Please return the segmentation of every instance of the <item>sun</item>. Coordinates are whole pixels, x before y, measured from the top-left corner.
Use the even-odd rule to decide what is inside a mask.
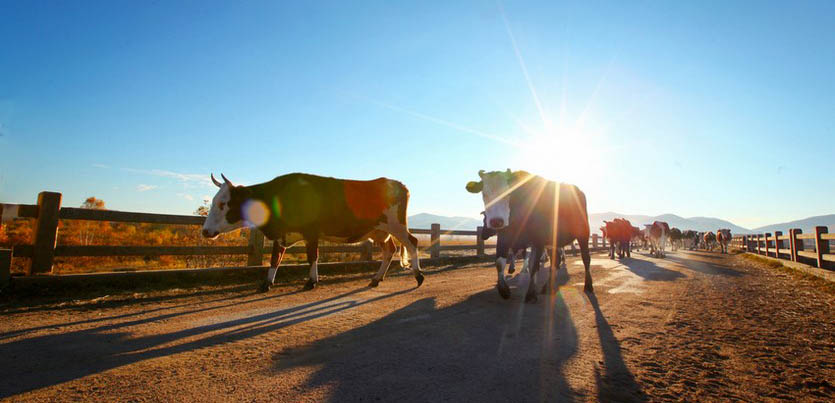
[[[573,128],[555,128],[546,132],[533,134],[519,143],[514,160],[514,169],[522,169],[555,181],[575,184],[582,188],[587,187],[597,188],[604,182],[606,173],[605,146],[602,135],[586,129]]]

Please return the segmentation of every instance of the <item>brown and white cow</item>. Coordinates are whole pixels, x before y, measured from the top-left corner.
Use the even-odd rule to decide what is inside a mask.
[[[716,235],[716,240],[720,247],[722,253],[728,253],[728,245],[731,240],[731,229],[718,229]]]
[[[704,246],[705,250],[713,251],[714,246],[717,238],[715,234],[712,232],[708,232],[703,235]]]
[[[509,298],[510,290],[505,279],[505,265],[511,248],[522,245],[531,247],[533,256],[541,256],[548,244],[560,249],[577,239],[585,269],[585,291],[591,293],[593,288],[590,272],[589,229],[585,195],[574,185],[556,183],[523,171],[508,171],[479,172],[480,181],[467,183],[466,188],[470,193],[481,193],[485,207],[485,218],[489,228],[498,231],[497,256],[498,292],[504,298]],[[540,267],[540,259],[532,259],[530,266],[530,280],[525,298],[525,302],[537,302],[537,296],[534,280]],[[543,286],[542,293],[552,291],[551,282],[554,270],[549,270],[549,282]],[[552,259],[551,269],[557,263]]]
[[[419,266],[417,239],[407,230],[408,189],[400,182],[385,178],[368,181],[346,180],[300,173],[293,173],[277,177],[269,182],[250,186],[236,186],[223,175],[223,184],[211,176],[212,181],[218,188],[202,230],[203,237],[214,238],[222,233],[246,226],[256,227],[269,239],[274,241],[272,261],[261,290],[267,290],[273,284],[278,267],[287,248],[301,241],[305,242],[310,273],[304,289],[313,289],[318,281],[318,244],[320,240],[343,243],[353,243],[371,239],[383,249],[383,260],[379,270],[372,278],[370,286],[375,287],[384,279],[397,246],[394,239],[403,245],[400,252],[402,266],[411,267],[419,287],[425,279]]]
[[[654,221],[652,225],[648,226],[649,237],[651,246],[651,254],[658,258],[661,258],[665,256],[665,250],[670,231],[668,223],[661,221]]]

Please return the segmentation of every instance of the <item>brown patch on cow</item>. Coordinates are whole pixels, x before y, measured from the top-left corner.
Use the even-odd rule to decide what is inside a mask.
[[[385,213],[385,209],[389,206],[386,185],[387,180],[381,178],[373,181],[344,181],[343,186],[346,204],[357,219],[375,220]]]

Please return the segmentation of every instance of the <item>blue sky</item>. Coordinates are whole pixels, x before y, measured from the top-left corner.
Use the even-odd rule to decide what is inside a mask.
[[[463,190],[479,169],[526,169],[550,178],[575,183],[586,192],[590,211],[720,217],[750,227],[834,212],[833,160],[835,145],[835,2],[554,2],[434,1],[362,2],[49,2],[3,1],[0,12],[0,202],[33,203],[39,190],[63,191],[65,205],[79,205],[87,195],[103,198],[112,209],[188,214],[214,192],[207,174],[223,172],[234,182],[251,185],[291,171],[360,179],[384,176],[402,180],[412,191],[411,211],[475,217],[482,208],[480,198]]]

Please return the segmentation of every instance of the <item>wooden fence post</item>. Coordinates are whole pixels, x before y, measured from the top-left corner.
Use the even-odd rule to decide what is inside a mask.
[[[592,237],[592,250],[596,250],[598,246],[598,236],[597,234],[593,234]]]
[[[11,268],[11,264],[12,252],[10,249],[0,249],[0,289],[2,289],[9,285],[11,273],[10,272]]]
[[[440,257],[440,224],[434,222],[431,226],[430,241],[431,239],[430,252],[430,257],[434,259]]]
[[[480,257],[486,256],[485,255],[484,239],[482,238],[483,230],[483,226],[478,226],[476,230],[476,238],[477,236],[476,245],[477,256]]]
[[[28,274],[34,274],[51,272],[52,269],[57,239],[57,234],[62,194],[55,192],[41,192],[38,196],[38,216],[35,226],[35,236],[31,263]]]
[[[373,244],[370,240],[366,240],[366,241],[362,243],[362,248],[360,261],[372,261],[373,257]]]
[[[775,241],[775,256],[776,258],[780,258],[780,249],[783,248],[783,241],[778,238],[783,235],[782,231],[775,231],[774,235]]]
[[[768,238],[770,237],[771,233],[765,233],[764,236],[764,247],[765,251],[764,255],[767,256],[769,255],[770,248],[769,247],[769,242]]]
[[[824,268],[825,262],[822,255],[830,253],[829,240],[823,240],[820,235],[828,233],[827,226],[815,226],[815,243],[817,259],[817,267]]]
[[[792,262],[797,262],[797,251],[803,250],[803,240],[797,239],[797,235],[803,233],[802,229],[797,228],[793,228],[789,230],[789,246],[792,251]]]
[[[757,242],[756,251],[757,254],[761,254],[761,248],[760,246],[761,242],[762,234],[757,234],[757,237],[756,244]]]
[[[264,234],[256,228],[250,228],[248,236],[248,248],[249,248],[247,260],[247,266],[260,266],[263,264]]]

